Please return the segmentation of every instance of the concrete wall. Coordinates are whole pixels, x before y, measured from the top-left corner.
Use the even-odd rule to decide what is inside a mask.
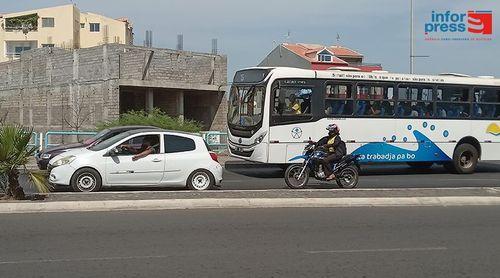
[[[278,66],[291,67],[307,69],[311,69],[311,64],[305,59],[290,51],[284,47],[280,44],[270,53],[264,59],[258,66]]]
[[[115,44],[69,51],[56,48],[41,48],[25,52],[18,61],[0,63],[0,120],[3,116],[7,121],[33,126],[38,131],[75,129],[76,124],[81,129],[91,129],[99,122],[118,118],[120,109],[120,88],[125,83],[133,85],[126,87],[141,90],[148,88],[166,89],[176,92],[180,90],[187,91],[195,91],[201,95],[199,101],[203,102],[203,93],[217,93],[218,89],[223,89],[227,79],[227,60],[225,56],[188,52],[181,52],[165,49],[153,49]],[[212,120],[218,130],[225,129],[225,116],[226,102],[220,98],[219,103],[211,102],[214,107],[218,107]],[[155,105],[176,116],[179,112],[172,109],[175,97],[170,95],[158,97]]]

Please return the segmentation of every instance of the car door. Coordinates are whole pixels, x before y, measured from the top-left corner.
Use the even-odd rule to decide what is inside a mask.
[[[146,138],[157,138],[157,142],[154,147],[155,152],[146,156],[133,161],[134,152],[122,150],[115,155],[109,156],[106,157],[106,183],[110,185],[158,185],[162,179],[164,174],[165,156],[162,147],[162,139],[160,134],[148,134],[146,135],[137,135],[120,143],[119,146],[128,145],[137,150],[139,150],[144,143]]]
[[[186,136],[170,134],[164,135],[165,159],[165,174],[162,183],[164,184],[181,185],[194,170],[198,168],[201,162],[200,157],[200,152],[196,150],[196,144],[194,140]]]

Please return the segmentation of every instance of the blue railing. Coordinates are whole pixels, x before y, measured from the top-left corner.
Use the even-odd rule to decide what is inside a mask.
[[[50,143],[50,137],[53,136],[92,136],[96,134],[97,134],[97,132],[89,131],[49,131],[45,133],[44,140],[44,149],[55,146],[60,145],[60,143]]]

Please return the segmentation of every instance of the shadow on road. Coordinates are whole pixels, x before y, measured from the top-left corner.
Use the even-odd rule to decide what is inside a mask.
[[[360,175],[365,176],[394,175],[415,175],[438,174],[451,174],[442,165],[435,165],[430,168],[413,168],[405,164],[391,164],[389,165],[362,165]],[[284,175],[284,169],[278,165],[270,165],[250,163],[246,164],[241,163],[233,164],[227,162],[225,167],[227,171],[244,176],[256,178],[282,178]],[[480,162],[476,170],[476,173],[500,173],[500,163],[492,163]]]

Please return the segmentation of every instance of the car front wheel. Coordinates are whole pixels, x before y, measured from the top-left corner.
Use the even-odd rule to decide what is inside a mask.
[[[202,169],[198,169],[200,170],[196,170],[189,176],[187,184],[188,188],[192,190],[202,191],[203,190],[208,190],[213,188],[215,184],[215,180],[211,173],[209,171]]]
[[[96,170],[89,168],[83,168],[76,171],[73,175],[71,179],[71,186],[75,192],[95,192],[101,190],[102,182],[100,174]]]

